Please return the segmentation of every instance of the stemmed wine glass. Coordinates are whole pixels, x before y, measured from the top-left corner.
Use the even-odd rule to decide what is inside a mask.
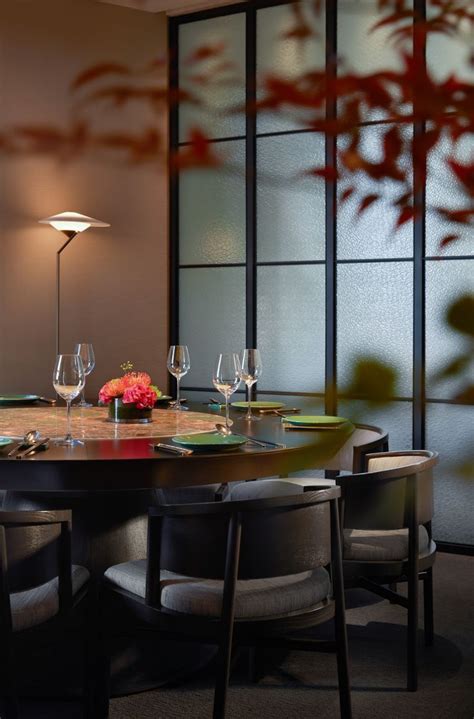
[[[74,352],[81,357],[84,369],[84,373],[86,377],[91,373],[95,366],[95,357],[92,344],[88,343],[77,343]],[[81,394],[81,401],[75,406],[82,408],[88,408],[93,406],[93,405],[85,401],[85,384]]]
[[[251,400],[251,387],[256,383],[262,372],[262,363],[259,350],[255,349],[243,349],[240,365],[240,378],[246,384],[247,390],[248,408],[246,414],[242,419],[248,421],[253,421],[260,420],[260,417],[252,415]]]
[[[173,406],[178,410],[188,409],[180,404],[180,384],[181,378],[190,370],[190,359],[188,347],[183,345],[174,345],[169,348],[167,363],[167,368],[171,375],[175,377],[177,382],[177,395]]]
[[[240,361],[237,353],[223,353],[218,355],[212,380],[215,387],[218,391],[224,395],[225,399],[226,423],[226,428],[229,429],[231,425],[229,417],[229,398],[237,389],[241,381],[240,372]]]
[[[84,387],[85,381],[84,367],[80,356],[76,354],[61,354],[57,356],[53,374],[53,386],[58,395],[66,401],[67,405],[67,427],[66,436],[61,440],[56,443],[63,446],[72,446],[83,443],[78,440],[73,440],[71,433],[71,403],[80,393]]]

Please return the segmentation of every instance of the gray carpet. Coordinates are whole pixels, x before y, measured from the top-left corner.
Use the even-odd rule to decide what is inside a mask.
[[[354,719],[474,719],[474,557],[439,554],[435,569],[435,646],[425,650],[420,632],[420,660],[419,689],[417,693],[405,692],[405,634],[406,612],[401,608],[376,599],[362,591],[351,592],[348,597],[348,613]],[[228,719],[244,719],[249,716],[264,719],[337,719],[339,712],[335,658],[331,655],[296,652],[286,655],[275,651],[265,653],[265,677],[255,686],[247,682],[244,659],[236,667],[232,678],[228,702]],[[212,718],[213,678],[210,670],[179,686],[111,700],[111,719],[208,719]],[[74,719],[80,715],[71,703],[52,706],[43,702],[25,707],[27,719]]]

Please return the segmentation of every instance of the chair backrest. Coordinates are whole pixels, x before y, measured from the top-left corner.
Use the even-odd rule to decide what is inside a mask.
[[[340,489],[336,487],[297,495],[287,482],[286,496],[258,499],[247,499],[198,505],[164,506],[150,509],[149,564],[158,562],[161,569],[189,576],[214,579],[224,579],[231,545],[236,538],[239,548],[238,577],[242,579],[265,578],[295,574],[326,565],[331,561],[331,501],[336,510]],[[267,487],[275,483],[271,480],[264,480]]]
[[[370,425],[356,424],[354,432],[350,435],[344,444],[330,461],[325,463],[325,469],[330,470],[339,471],[360,472],[364,471],[366,460],[366,456],[370,453],[388,451],[388,433],[378,427]]]
[[[367,472],[339,477],[338,482],[342,489],[343,514],[342,521],[344,527],[352,529],[371,529],[384,530],[405,528],[409,526],[412,514],[416,512],[416,522],[423,524],[431,521],[433,514],[433,494],[432,469],[439,459],[436,452],[421,451],[392,452],[367,455]]]
[[[71,516],[70,510],[54,511],[0,511],[0,577],[3,594],[27,590],[45,583],[55,577],[59,577],[59,587],[60,601],[69,601],[72,592],[71,585]]]

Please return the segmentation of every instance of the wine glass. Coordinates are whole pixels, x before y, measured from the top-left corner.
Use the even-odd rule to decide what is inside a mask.
[[[73,440],[71,433],[71,402],[79,395],[83,388],[85,383],[85,376],[83,363],[81,357],[76,354],[58,354],[53,373],[53,386],[58,395],[66,401],[67,405],[67,429],[66,436],[61,440],[56,443],[63,446],[73,446],[76,444],[83,444],[78,440]]]
[[[86,377],[91,373],[95,366],[95,357],[92,344],[88,343],[77,343],[73,352],[81,357],[84,369],[84,373]],[[85,401],[85,384],[81,394],[81,401],[75,406],[82,408],[88,408],[93,406],[93,405]]]
[[[167,368],[171,375],[175,377],[177,382],[177,395],[173,406],[178,410],[188,409],[180,404],[180,384],[181,378],[190,370],[190,359],[188,347],[183,345],[172,345],[169,349],[167,361]]]
[[[258,349],[243,349],[240,365],[240,378],[245,384],[247,388],[248,409],[245,415],[242,419],[248,421],[253,421],[260,420],[260,417],[252,415],[251,400],[251,387],[256,383],[262,372],[262,363],[260,353]]]
[[[215,387],[218,391],[224,395],[225,399],[226,421],[226,428],[229,429],[231,425],[229,417],[229,398],[237,389],[241,381],[240,372],[240,361],[237,353],[223,353],[218,355],[212,380]]]

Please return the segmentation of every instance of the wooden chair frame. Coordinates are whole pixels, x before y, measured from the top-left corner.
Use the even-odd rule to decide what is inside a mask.
[[[424,457],[425,461],[390,469],[336,477],[336,484],[341,488],[340,511],[342,529],[383,529],[408,528],[408,558],[404,561],[362,561],[343,559],[345,587],[361,587],[407,609],[408,616],[407,633],[407,690],[416,691],[418,683],[417,659],[418,603],[418,580],[423,582],[425,644],[431,647],[434,637],[433,602],[433,569],[436,553],[436,545],[432,539],[431,525],[432,513],[432,482],[431,478],[428,492],[421,482],[422,474],[431,471],[438,461],[437,453],[424,450],[414,450],[366,454],[365,459],[365,471],[371,459],[403,456]],[[353,493],[378,493],[380,499],[395,486],[399,497],[403,499],[403,518],[394,525],[389,511],[385,521],[379,521],[376,527],[370,523],[363,497],[356,503],[352,498]],[[427,551],[420,556],[418,527],[421,523],[427,530],[430,542]],[[396,590],[397,582],[408,582],[408,597],[399,594]],[[314,487],[305,487],[305,491],[314,491]],[[406,483],[405,487],[400,486],[402,482]]]
[[[42,635],[49,637],[53,634],[74,628],[75,619],[83,637],[86,625],[85,612],[88,594],[87,584],[73,597],[71,571],[71,544],[72,514],[70,510],[42,511],[0,511],[0,708],[2,719],[19,719],[19,710],[14,663],[16,645],[37,640]],[[12,590],[22,590],[47,581],[58,576],[58,588],[59,610],[57,615],[38,625],[19,631],[13,632],[10,597]],[[28,586],[27,573],[21,566],[22,560],[27,561],[44,545],[44,540],[36,530],[41,527],[50,530],[50,540],[58,542],[56,566],[47,566],[41,561],[40,573],[44,573],[43,581],[33,582]],[[15,536],[15,562],[20,564],[16,577],[10,566],[7,542],[9,529],[21,530]],[[85,718],[91,717],[92,703],[89,693],[91,682],[87,675],[87,658],[85,663],[84,712]]]
[[[133,630],[153,627],[162,639],[184,640],[218,644],[218,662],[213,715],[214,719],[224,719],[233,647],[240,645],[252,647],[266,645],[313,651],[336,652],[338,670],[341,717],[351,719],[351,708],[345,615],[338,503],[341,491],[336,487],[296,496],[253,500],[180,505],[166,505],[150,509],[149,516],[146,595],[143,599],[104,580],[102,598],[105,623],[104,646],[104,692],[97,717],[108,717],[108,665],[107,634],[113,634],[114,621],[119,617],[123,628],[124,612],[130,617]],[[328,551],[332,581],[332,597],[296,615],[246,620],[235,620],[235,604],[236,584],[239,577],[242,540],[247,517],[253,513],[272,513],[295,510],[329,503],[330,541]],[[209,577],[224,580],[222,613],[219,619],[184,614],[164,608],[161,604],[161,577],[163,542],[163,522],[171,518],[179,520],[205,522],[200,526],[207,526],[215,517],[224,520],[227,531],[225,566],[220,577],[212,567],[212,559]],[[285,636],[287,632],[317,625],[335,618],[335,641],[292,639]],[[193,559],[186,562],[188,576],[202,576],[202,559],[196,565],[196,572],[192,573]]]

